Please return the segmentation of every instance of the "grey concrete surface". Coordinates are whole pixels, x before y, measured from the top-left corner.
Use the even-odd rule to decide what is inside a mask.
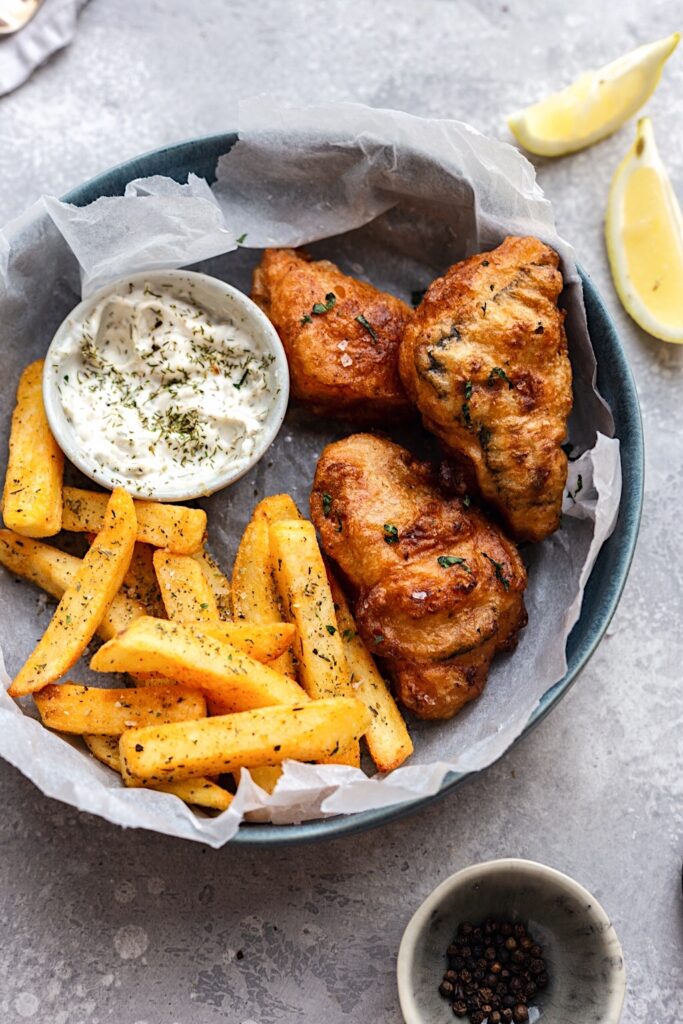
[[[395,956],[403,927],[420,901],[447,874],[477,860],[504,855],[532,857],[566,871],[590,888],[609,911],[624,945],[628,975],[625,1023],[674,1024],[683,994],[683,923],[680,876],[683,841],[682,555],[679,529],[683,492],[683,350],[647,338],[624,314],[612,288],[603,247],[602,224],[609,178],[633,136],[632,124],[606,142],[572,158],[539,164],[540,181],[555,205],[559,226],[601,288],[629,353],[640,391],[647,438],[647,493],[641,537],[630,580],[608,636],[568,697],[536,731],[487,773],[434,807],[377,832],[321,846],[278,851],[210,850],[142,832],[125,832],[45,798],[8,765],[1,765],[0,868],[1,889],[0,1022],[41,1024],[295,1024],[395,1024],[400,1018],[394,980]],[[349,98],[423,114],[464,118],[486,132],[505,138],[504,114],[598,64],[683,25],[683,4],[669,0],[506,1],[272,0],[92,1],[84,11],[76,41],[14,94],[0,99],[0,221],[17,214],[44,190],[56,194],[116,162],[163,143],[232,126],[239,96],[266,92],[303,101]],[[683,94],[683,52],[674,57],[648,110],[679,195],[683,195],[683,150],[680,122]]]

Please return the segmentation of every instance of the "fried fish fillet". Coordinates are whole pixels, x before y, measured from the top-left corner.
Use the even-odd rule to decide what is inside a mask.
[[[393,418],[410,407],[398,374],[398,351],[405,326],[413,310],[400,300],[366,283],[344,274],[330,261],[311,261],[307,254],[288,249],[268,249],[254,272],[252,298],[268,316],[280,336],[288,359],[293,397],[320,413],[378,422]]]
[[[476,488],[486,501],[497,508],[516,539],[540,541],[558,528],[568,460],[561,446],[566,437],[568,415],[572,406],[572,377],[562,313],[556,304],[563,285],[557,253],[534,237],[508,237],[496,250],[472,257],[451,267],[443,277],[433,282],[406,328],[400,354],[400,373],[407,391],[420,410],[425,426],[439,437],[457,461],[470,487]]]
[[[384,660],[401,702],[421,718],[449,718],[482,692],[494,653],[515,647],[518,630],[527,623],[523,595],[528,577],[516,547],[485,516],[458,499],[446,500],[435,486],[430,466],[415,459],[405,448],[363,432],[326,446],[319,460],[311,496],[311,514],[326,553],[338,566],[350,590],[358,628],[373,654]]]

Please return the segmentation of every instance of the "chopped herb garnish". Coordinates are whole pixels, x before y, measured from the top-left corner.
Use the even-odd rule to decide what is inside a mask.
[[[471,506],[471,499],[469,495],[465,494],[462,499],[462,502],[465,507],[468,508]]]
[[[378,336],[376,332],[372,326],[365,317],[364,315],[361,314],[355,317],[355,319],[370,335],[375,343],[378,341]]]
[[[383,635],[379,634],[373,636],[373,640],[376,645],[383,643],[385,639]]]
[[[464,558],[455,556],[444,555],[437,558],[438,564],[443,568],[449,568],[457,565],[463,567],[465,571],[471,574],[471,570],[468,565],[467,562]]]
[[[481,306],[482,312],[482,314],[485,318],[486,314],[487,308],[487,303],[483,303]]]
[[[399,542],[399,536],[398,529],[394,524],[386,523],[383,528],[384,535],[384,539],[387,544],[394,544]]]
[[[317,316],[323,315],[330,311],[336,305],[336,295],[332,292],[326,294],[325,299],[325,303],[316,303],[312,306],[311,313]]]
[[[245,382],[249,372],[248,368],[244,370],[244,371],[238,383],[234,383],[233,385],[238,391]]]
[[[323,515],[328,519],[331,511],[332,501],[332,496],[327,492],[323,492],[322,497],[322,505]]]
[[[312,317],[310,315],[306,314],[301,318],[300,324],[304,325],[313,323]]]
[[[513,389],[514,385],[503,369],[499,367],[494,367],[490,372],[488,380],[489,384],[492,384],[495,378],[499,378],[507,383],[509,389]]]
[[[326,629],[329,635],[332,636],[337,632],[336,627],[330,624],[326,624]]]
[[[464,383],[464,394],[466,399],[468,400],[472,397],[473,386],[471,380],[466,380]]]
[[[481,553],[494,567],[496,577],[502,584],[505,590],[509,590],[510,584],[510,580],[504,575],[502,563],[496,561],[487,553],[482,551]]]
[[[346,628],[342,634],[342,638],[347,642],[351,640],[357,635],[356,631]]]
[[[239,245],[243,245],[245,240],[247,236],[247,234],[245,231],[240,237],[236,239],[236,244]]]

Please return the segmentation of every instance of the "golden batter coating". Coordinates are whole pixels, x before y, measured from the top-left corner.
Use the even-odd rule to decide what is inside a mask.
[[[407,391],[420,410],[425,426],[442,440],[472,486],[499,511],[516,539],[539,541],[558,529],[567,474],[567,458],[561,447],[566,437],[566,422],[572,406],[572,379],[562,313],[556,304],[563,285],[557,253],[534,237],[508,237],[497,249],[457,263],[431,285],[405,331],[400,357],[400,373]]]
[[[385,660],[401,701],[421,718],[449,718],[482,691],[494,652],[515,646],[517,633],[527,620],[522,596],[528,579],[517,549],[484,515],[458,499],[446,500],[434,485],[431,468],[397,445],[369,434],[355,434],[326,447],[319,460],[311,496],[311,514],[327,555],[337,564],[351,590],[357,626],[373,654]]]
[[[313,261],[304,253],[288,249],[268,249],[254,273],[252,297],[273,323],[283,343],[289,364],[292,396],[319,413],[376,422],[394,419],[410,407],[398,374],[398,351],[405,326],[413,310],[399,299],[345,274],[329,261]]]

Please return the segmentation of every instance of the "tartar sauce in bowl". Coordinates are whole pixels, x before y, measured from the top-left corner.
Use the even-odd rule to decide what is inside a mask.
[[[61,325],[49,348],[45,363],[44,394],[47,416],[56,439],[67,455],[84,473],[105,487],[121,486],[135,496],[170,501],[184,500],[213,492],[241,477],[263,454],[278,432],[286,409],[289,385],[286,358],[279,338],[265,315],[243,294],[220,280],[185,270],[136,274],[111,284],[80,304]]]

